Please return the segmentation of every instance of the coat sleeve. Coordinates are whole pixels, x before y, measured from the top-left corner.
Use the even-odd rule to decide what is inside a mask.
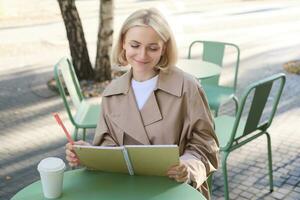
[[[180,158],[181,162],[187,165],[189,173],[189,180],[195,188],[199,188],[206,180],[210,173],[217,170],[219,164],[219,160],[218,156],[219,152],[219,144],[216,136],[214,130],[214,126],[212,118],[206,98],[203,90],[199,84],[197,84],[197,89],[191,92],[188,99],[187,111],[187,123],[189,123],[189,129],[188,129],[186,146],[185,146],[183,154]]]
[[[104,97],[101,104],[101,110],[99,120],[97,124],[97,125],[94,138],[93,141],[93,145],[98,146],[117,146],[117,144],[111,135],[109,131],[109,130],[105,116],[105,112],[106,112],[103,105],[104,105],[105,102]]]

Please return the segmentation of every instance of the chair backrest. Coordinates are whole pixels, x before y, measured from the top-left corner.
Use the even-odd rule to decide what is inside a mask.
[[[284,73],[279,73],[281,74],[276,74],[269,77],[261,80],[250,85],[242,96],[238,109],[230,140],[228,143],[229,146],[236,140],[253,132],[257,130],[262,131],[266,131],[271,124],[277,108],[285,83],[286,79]],[[246,120],[244,124],[240,123],[243,112],[245,110],[246,100],[252,99],[250,104],[249,111],[246,115]],[[269,100],[271,111],[266,119],[262,118],[264,110],[265,111],[268,100]],[[274,97],[270,98],[270,94],[271,90]]]
[[[189,60],[191,57],[191,53],[192,47],[198,43],[204,44],[203,45],[203,51],[202,58],[204,61],[211,62],[220,66],[221,67],[223,67],[223,61],[225,53],[225,50],[226,46],[230,46],[236,50],[236,55],[235,66],[234,64],[235,70],[234,79],[232,85],[234,89],[236,89],[237,83],[237,78],[240,59],[240,50],[238,46],[232,43],[228,43],[215,41],[206,41],[196,40],[198,41],[193,41],[189,47],[188,56]],[[202,83],[217,84],[219,83],[219,79],[219,75],[217,76],[202,80]]]
[[[54,70],[54,77],[56,81],[57,86],[66,108],[69,116],[72,122],[73,122],[73,118],[70,107],[68,102],[66,93],[64,87],[65,86],[71,98],[72,102],[77,109],[83,99],[83,96],[80,87],[79,82],[74,70],[73,66],[71,62],[68,58],[63,58],[55,65]]]

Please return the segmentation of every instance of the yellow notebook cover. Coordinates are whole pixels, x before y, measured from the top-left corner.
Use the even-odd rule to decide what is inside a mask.
[[[128,145],[124,147],[127,149],[127,150],[132,167],[135,175],[147,175],[162,176],[166,176],[168,170],[171,166],[179,164],[179,150],[177,145]]]
[[[104,171],[109,172],[128,173],[128,169],[123,154],[123,147],[115,147],[93,146],[88,146],[74,145],[75,149],[75,153],[76,153],[80,161],[80,164],[88,168],[88,169]]]

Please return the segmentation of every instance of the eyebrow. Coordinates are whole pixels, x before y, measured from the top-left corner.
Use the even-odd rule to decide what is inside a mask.
[[[130,40],[130,42],[134,42],[140,44],[141,44],[141,43],[135,40]],[[147,45],[160,45],[157,43],[150,43]]]

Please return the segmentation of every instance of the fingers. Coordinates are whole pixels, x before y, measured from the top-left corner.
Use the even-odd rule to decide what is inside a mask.
[[[79,160],[76,155],[74,151],[74,148],[72,144],[68,143],[65,145],[66,149],[65,151],[66,155],[66,160],[67,160],[69,165],[72,167],[78,166],[79,164]]]
[[[73,143],[79,145],[91,146],[91,144],[85,141],[81,140],[77,141]]]
[[[71,167],[75,167],[79,165],[80,163],[78,158],[74,151],[74,145],[81,145],[90,146],[91,146],[91,144],[82,140],[74,142],[74,144],[73,146],[71,143],[67,143],[65,146],[66,159],[68,162],[68,163]]]
[[[67,143],[65,146],[66,149],[73,150],[73,145],[71,143]]]
[[[66,160],[68,161],[69,166],[74,167],[78,166],[80,164],[79,160],[75,157],[75,158],[70,156],[66,156]]]
[[[175,177],[175,180],[178,182],[186,182],[188,179],[188,171],[186,170],[180,174],[179,175]]]
[[[188,181],[188,172],[185,172],[181,174],[169,175],[169,178],[173,179],[178,182],[184,182]]]
[[[168,174],[172,175],[180,173],[187,170],[187,168],[184,164],[180,164],[180,165],[173,166],[168,170],[167,174]]]
[[[70,158],[77,158],[76,154],[74,153],[75,152],[68,149],[66,149],[66,156]]]
[[[168,170],[167,174],[170,178],[174,179],[178,182],[185,182],[187,181],[189,176],[188,175],[188,170],[186,166],[187,165],[181,164],[179,165],[173,166]]]

